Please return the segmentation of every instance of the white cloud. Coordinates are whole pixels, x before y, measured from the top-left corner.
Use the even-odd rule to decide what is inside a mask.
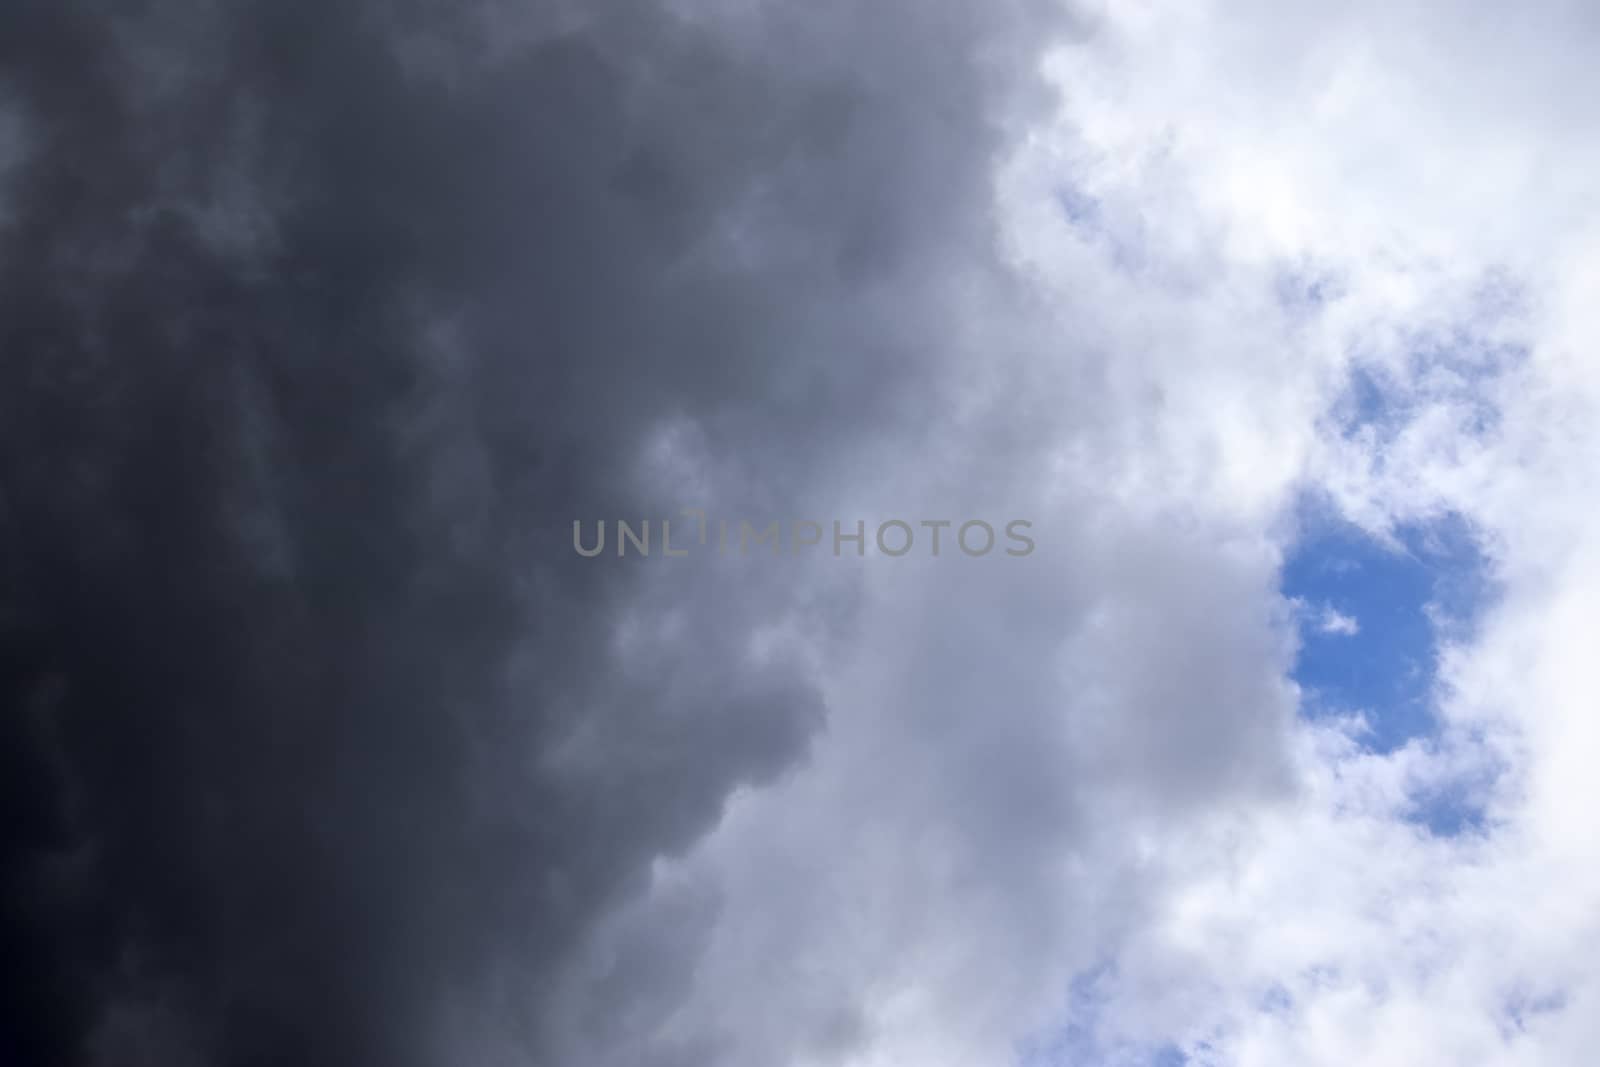
[[[1331,606],[1325,606],[1318,625],[1319,631],[1324,634],[1343,636],[1354,636],[1360,632],[1360,623],[1355,617],[1343,614]]]
[[[1458,510],[1486,542],[1505,594],[1470,645],[1449,647],[1440,677],[1444,734],[1383,757],[1364,752],[1335,729],[1299,727],[1296,806],[1245,813],[1166,855],[1177,869],[1159,917],[1134,932],[1121,954],[1108,1028],[1151,1042],[1177,1037],[1198,1064],[1579,1063],[1592,1045],[1600,852],[1592,842],[1592,771],[1600,744],[1592,713],[1597,680],[1583,645],[1596,630],[1593,489],[1597,441],[1593,276],[1600,246],[1585,183],[1593,178],[1592,14],[1577,6],[1542,5],[1527,18],[1419,4],[1313,7],[1132,4],[1108,9],[1101,39],[1063,54],[1057,69],[1066,93],[1056,163],[1151,234],[1169,236],[1175,262],[1208,262],[1217,288],[1264,289],[1275,270],[1334,280],[1333,297],[1312,306],[1282,361],[1309,367],[1359,362],[1378,371],[1399,409],[1388,431],[1347,432],[1330,405],[1311,440],[1290,433],[1276,447],[1307,457],[1302,476],[1370,529]],[[1484,804],[1482,828],[1442,839],[1419,827],[1419,804]],[[1190,356],[1211,375],[1228,375],[1229,359],[1195,335]],[[1323,376],[1306,407],[1335,401]],[[1324,630],[1355,628],[1330,608]]]

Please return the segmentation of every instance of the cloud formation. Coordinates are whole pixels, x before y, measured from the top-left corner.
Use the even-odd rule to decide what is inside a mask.
[[[544,1063],[568,965],[594,923],[637,893],[656,859],[679,852],[716,819],[734,787],[766,781],[803,756],[825,717],[824,688],[793,642],[757,640],[786,626],[850,626],[851,598],[793,571],[588,566],[565,549],[572,519],[721,504],[778,510],[837,496],[833,475],[946,399],[934,308],[946,265],[987,243],[987,161],[1044,13],[819,9],[696,14],[634,4],[612,9],[191,3],[111,13],[90,4],[16,5],[0,30],[6,112],[4,478],[7,818],[5,900],[7,1059],[27,1063],[450,1063],[457,1020]],[[657,460],[703,453],[683,496],[666,491]]]
[[[0,1061],[37,1065],[213,1064],[982,1067],[1026,1063],[1571,1063],[1591,1047],[1597,860],[1584,814],[1597,734],[1588,724],[1596,406],[1588,18],[1578,5],[1543,5],[1527,19],[1457,19],[1437,5],[926,3],[240,3],[17,3],[0,16],[0,833]],[[1481,547],[1498,593],[1470,633],[1439,624],[1429,733],[1380,754],[1358,718],[1309,717],[1294,672],[1302,628],[1380,639],[1380,621],[1286,598],[1282,570],[1318,513],[1333,513],[1398,552],[1397,529],[1454,521]],[[1038,546],[1031,555],[581,557],[571,523],[680,517],[687,508],[754,521],[1027,518]]]

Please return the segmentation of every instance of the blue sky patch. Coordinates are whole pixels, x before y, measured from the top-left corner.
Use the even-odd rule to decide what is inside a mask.
[[[1467,637],[1487,595],[1486,560],[1467,522],[1452,513],[1432,522],[1403,525],[1394,530],[1395,545],[1388,545],[1355,526],[1335,519],[1315,519],[1283,566],[1282,593],[1296,603],[1300,614],[1301,649],[1292,675],[1303,691],[1302,711],[1310,717],[1363,712],[1372,728],[1365,740],[1375,751],[1387,752],[1435,730],[1432,703],[1440,640]]]
[[[1019,1049],[1017,1059],[1020,1067],[1086,1067],[1115,1064],[1121,1067],[1184,1067],[1192,1060],[1177,1044],[1134,1044],[1109,1038],[1100,1031],[1099,1018],[1111,987],[1117,980],[1116,969],[1109,963],[1103,963],[1077,975],[1070,986],[1065,1024],[1049,1033],[1023,1043]]]

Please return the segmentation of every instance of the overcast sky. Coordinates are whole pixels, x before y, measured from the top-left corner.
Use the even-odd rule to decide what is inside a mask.
[[[1600,656],[1600,13],[1588,2],[1177,0],[5,0],[0,23],[0,1063],[29,1067],[1382,1067],[1585,1064],[1600,1041]],[[778,545],[740,543],[777,522]]]

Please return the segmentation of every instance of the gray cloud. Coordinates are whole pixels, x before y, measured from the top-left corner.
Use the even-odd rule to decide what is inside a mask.
[[[752,656],[751,634],[782,623],[847,637],[857,608],[850,582],[731,565],[667,571],[575,560],[566,541],[572,518],[656,515],[686,502],[787,515],[835,502],[837,478],[884,444],[929,438],[949,400],[937,273],[966,257],[989,262],[988,168],[1003,121],[1028,103],[1030,58],[1049,19],[1030,5],[807,5],[676,16],[651,5],[525,13],[475,4],[329,5],[279,1],[268,5],[15,3],[0,20],[0,81],[30,137],[9,178],[11,223],[0,246],[0,511],[5,821],[1,1056],[23,1063],[460,1063],[465,1025],[482,1055],[558,1064],[571,1026],[599,1034],[671,1003],[708,934],[717,893],[683,894],[592,987],[570,984],[592,931],[645,890],[655,858],[680,853],[712,824],[737,785],[770,781],[806,753],[828,713],[821,681],[797,650]],[[670,426],[688,426],[704,454],[703,499],[687,502],[653,481],[639,457]],[[860,1027],[848,1003],[829,1009],[823,1030],[848,1043]]]

